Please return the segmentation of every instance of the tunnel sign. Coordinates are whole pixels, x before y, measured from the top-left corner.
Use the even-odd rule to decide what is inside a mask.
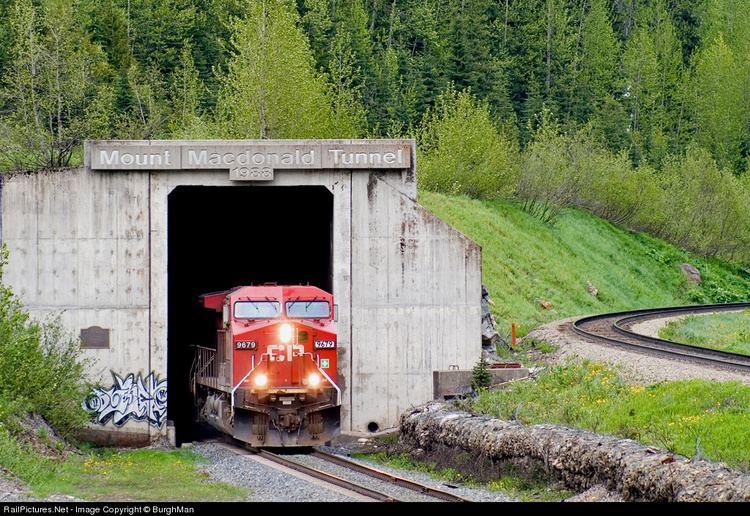
[[[328,140],[295,142],[294,141],[86,141],[86,157],[88,167],[92,170],[108,171],[211,170],[229,170],[231,180],[241,181],[246,180],[255,181],[272,180],[276,169],[409,169],[412,163],[413,142],[386,140]]]

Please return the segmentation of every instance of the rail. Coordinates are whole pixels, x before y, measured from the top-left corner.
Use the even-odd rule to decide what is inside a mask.
[[[245,443],[227,436],[220,445],[239,455],[254,456],[264,459],[326,483],[331,484],[373,500],[388,502],[400,502],[400,499],[362,485],[337,475],[301,463],[265,449],[249,447]],[[340,456],[321,451],[313,448],[310,455],[330,463],[377,479],[391,483],[399,487],[415,491],[425,496],[453,502],[465,502],[472,501],[453,494],[405,479],[363,464],[357,463]],[[303,453],[309,453],[310,447],[305,451],[299,450]]]
[[[337,465],[393,484],[402,487],[421,493],[425,495],[451,502],[467,502],[469,500],[445,491],[430,487],[381,470],[376,468],[352,461],[343,457],[319,450],[315,450],[312,455]]]
[[[634,324],[642,321],[676,315],[705,313],[740,310],[750,308],[750,303],[727,303],[725,304],[695,305],[644,310],[633,310],[585,317],[574,321],[572,327],[575,332],[588,338],[601,341],[626,349],[634,349],[649,354],[691,361],[732,370],[750,371],[750,356],[686,344],[638,334],[628,329]]]
[[[299,463],[263,449],[258,449],[253,452],[257,455],[278,464],[323,481],[362,495],[377,501],[390,502],[400,501],[391,496],[352,482],[337,476]]]

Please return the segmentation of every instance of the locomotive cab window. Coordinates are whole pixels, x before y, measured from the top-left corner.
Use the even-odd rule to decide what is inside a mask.
[[[330,317],[330,306],[327,301],[305,300],[286,301],[286,312],[288,317],[293,318],[309,318],[322,319]]]
[[[246,301],[237,301],[234,305],[234,317],[238,319],[264,319],[275,318],[280,315],[280,304],[278,301],[256,300],[248,300]]]

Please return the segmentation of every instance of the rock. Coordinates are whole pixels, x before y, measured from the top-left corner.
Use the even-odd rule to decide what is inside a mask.
[[[424,449],[420,448],[415,448],[417,449],[412,450],[409,454],[412,459],[418,460],[423,459],[426,454]]]
[[[549,301],[542,299],[540,299],[539,302],[540,306],[541,306],[545,309],[549,309],[553,308],[553,304]]]
[[[605,487],[601,485],[596,485],[579,494],[565,500],[565,502],[624,502],[625,500],[617,493],[610,491]]]
[[[587,289],[590,295],[594,296],[592,297],[597,297],[598,293],[598,289],[589,281],[587,281]]]
[[[697,268],[690,264],[686,263],[680,264],[680,268],[685,275],[686,275],[689,282],[697,284],[701,284],[702,280],[700,272]]]
[[[494,349],[490,349],[482,348],[482,356],[486,362],[491,363],[501,363],[503,360],[496,352]]]
[[[482,284],[482,295],[481,299],[482,317],[481,325],[482,337],[482,345],[494,348],[500,337],[496,329],[496,322],[489,309],[489,304],[494,306],[494,302],[489,298],[489,294],[485,286]]]
[[[582,492],[599,484],[628,501],[750,501],[750,474],[732,470],[724,464],[705,461],[692,461],[684,457],[628,439],[620,439],[587,431],[548,424],[528,426],[515,422],[467,413],[438,402],[433,402],[413,408],[400,415],[401,442],[427,451],[441,447],[478,454],[493,461],[511,461],[516,460],[535,461],[571,489]]]

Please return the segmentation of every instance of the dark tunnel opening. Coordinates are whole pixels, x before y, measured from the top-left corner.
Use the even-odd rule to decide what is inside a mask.
[[[178,186],[168,197],[168,346],[167,367],[168,389],[168,417],[174,424],[178,444],[196,439],[189,374],[193,356],[193,345],[212,346],[216,341],[215,314],[200,306],[198,298],[201,294],[229,289],[236,286],[273,282],[279,284],[310,284],[332,292],[332,246],[333,194],[322,186],[271,187],[245,186],[215,187],[197,186]]]

